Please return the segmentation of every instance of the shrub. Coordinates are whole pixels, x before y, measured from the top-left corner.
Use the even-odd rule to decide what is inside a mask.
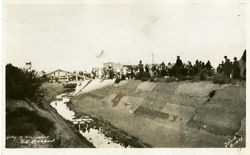
[[[200,73],[199,76],[201,81],[203,81],[207,79],[207,75],[204,71]]]
[[[192,82],[199,82],[200,80],[200,76],[196,75],[191,77]]]
[[[213,83],[218,84],[224,84],[229,83],[229,78],[228,78],[223,74],[216,74],[213,78]]]
[[[64,84],[63,87],[66,88],[76,88],[77,84],[75,83],[67,83],[69,84]]]
[[[39,78],[37,74],[34,70],[30,71],[24,70],[14,66],[11,65],[13,64],[7,64],[6,67],[6,98],[17,99],[26,99],[24,98],[34,99],[35,95],[37,94],[40,87],[42,83],[43,82],[41,78]]]

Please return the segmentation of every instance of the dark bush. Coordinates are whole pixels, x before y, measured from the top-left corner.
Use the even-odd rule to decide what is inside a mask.
[[[54,128],[54,123],[50,121],[46,118],[42,117],[35,112],[36,111],[31,111],[24,108],[19,108],[11,112],[10,111],[6,113],[6,134],[9,135],[22,136],[27,135],[31,135],[35,132],[33,131],[38,131],[44,134],[44,135],[48,135]]]
[[[207,75],[204,71],[200,73],[199,74],[200,80],[203,81],[207,79]]]
[[[213,78],[213,83],[218,84],[224,84],[229,83],[229,78],[228,78],[223,74],[216,74]]]
[[[75,91],[75,88],[66,88],[62,91],[65,93],[67,93]]]
[[[11,64],[7,64],[6,67],[6,98],[17,99],[26,99],[24,98],[34,99],[35,96],[38,92],[39,88],[43,82],[41,78],[39,78],[37,74],[34,70],[30,71],[24,70],[14,66]]]
[[[75,83],[67,83],[69,84],[64,84],[63,87],[66,88],[76,88],[77,84]]]

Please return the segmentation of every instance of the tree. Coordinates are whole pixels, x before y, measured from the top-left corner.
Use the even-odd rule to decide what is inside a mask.
[[[19,68],[14,66],[11,64],[7,64],[6,67],[6,98],[17,99],[26,99],[24,98],[34,99],[34,98],[38,91],[42,83],[42,79],[38,77],[38,75],[34,70],[30,71],[22,69]]]

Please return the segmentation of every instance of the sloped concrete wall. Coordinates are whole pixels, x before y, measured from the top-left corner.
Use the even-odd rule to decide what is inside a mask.
[[[71,105],[72,110],[80,113],[82,112],[93,113],[108,120],[114,125],[156,147],[186,147],[190,146],[195,147],[223,147],[225,142],[229,137],[234,135],[241,128],[241,120],[245,118],[245,105],[246,101],[245,94],[245,86],[231,85],[218,85],[208,81],[204,82],[143,82],[135,80],[130,80],[117,84],[110,84],[106,87],[82,94],[78,100]],[[138,130],[137,125],[141,125],[141,130]],[[177,139],[173,139],[173,135],[178,136]]]

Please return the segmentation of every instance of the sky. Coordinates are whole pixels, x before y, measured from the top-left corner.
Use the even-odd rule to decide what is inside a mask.
[[[6,5],[5,19],[5,40],[6,62],[19,67],[24,67],[26,62],[32,62],[33,69],[40,70],[51,71],[59,68],[70,71],[77,70],[88,70],[93,67],[99,66],[105,62],[119,62],[123,64],[137,64],[141,60],[145,63],[152,63],[152,53],[154,54],[154,63],[169,62],[175,62],[178,54],[184,62],[190,61],[194,63],[196,59],[204,61],[210,60],[213,66],[217,66],[222,61],[225,54],[232,60],[234,56],[240,58],[243,52],[246,48],[246,4],[242,3],[223,3],[219,4],[211,3],[121,3],[47,3],[32,4],[24,3],[11,3]],[[101,58],[96,57],[103,51]]]

